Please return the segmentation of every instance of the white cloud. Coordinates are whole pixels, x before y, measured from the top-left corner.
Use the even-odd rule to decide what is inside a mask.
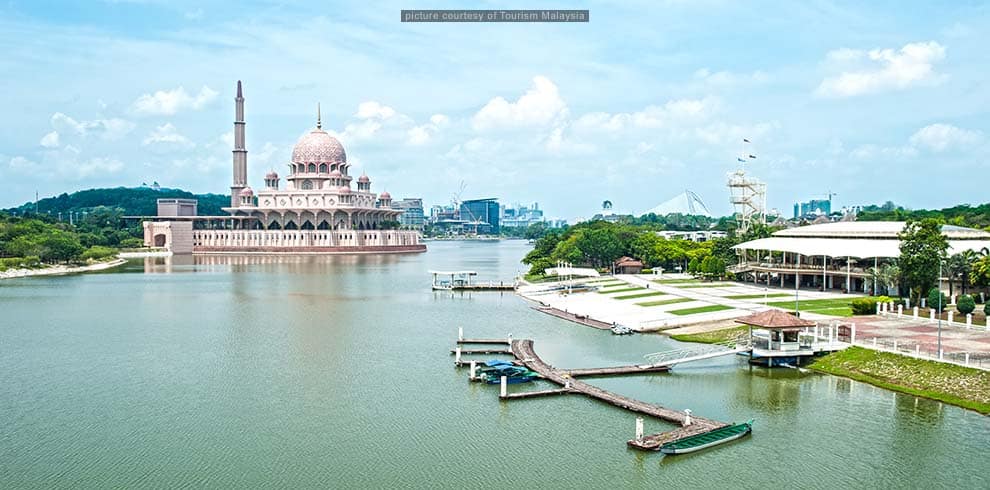
[[[395,110],[392,108],[375,101],[367,101],[359,104],[357,113],[354,116],[360,119],[379,119],[383,120],[391,118],[397,114]]]
[[[38,163],[21,156],[15,156],[10,159],[8,163],[9,168],[14,171],[24,173],[32,172],[38,167]]]
[[[944,80],[945,76],[935,72],[935,64],[944,59],[946,48],[934,41],[907,44],[898,50],[890,49],[876,49],[867,51],[844,48],[829,52],[826,56],[826,63],[844,70],[837,76],[825,78],[816,90],[816,95],[828,97],[847,97],[863,95],[892,89],[897,90],[920,84],[937,84]]]
[[[132,110],[136,113],[146,115],[173,115],[180,111],[187,109],[198,110],[203,108],[216,98],[218,92],[204,85],[196,96],[191,95],[181,86],[175,89],[166,91],[162,89],[151,94],[145,94],[136,99],[132,105]]]
[[[962,129],[952,125],[940,123],[935,123],[922,128],[915,132],[910,138],[911,144],[918,147],[923,147],[938,152],[944,151],[951,148],[968,146],[979,142],[982,138],[982,132]]]
[[[170,123],[166,123],[163,125],[159,126],[146,136],[142,142],[143,146],[152,146],[164,150],[187,149],[196,145],[183,135],[179,133],[176,127]]]
[[[443,128],[449,126],[450,120],[448,116],[441,114],[434,114],[430,119],[429,123],[412,127],[407,132],[407,143],[414,145],[422,145],[430,141],[434,135],[438,133]]]
[[[746,74],[734,73],[726,71],[721,71],[713,72],[707,68],[698,69],[694,74],[694,78],[706,84],[721,86],[730,86],[748,84],[766,83],[770,77],[765,73],[759,70]]]
[[[43,137],[40,141],[40,145],[46,148],[54,148],[59,146],[59,133],[56,131],[51,131]]]
[[[581,116],[575,122],[576,129],[584,131],[593,131],[616,132],[631,128],[655,129],[669,127],[680,127],[706,120],[717,112],[720,104],[718,100],[713,97],[707,97],[700,99],[679,99],[668,101],[662,106],[650,105],[640,111],[629,113],[620,113],[612,114],[601,112],[588,113]]]
[[[262,166],[270,165],[274,156],[278,153],[279,149],[277,146],[270,142],[266,142],[261,149],[253,153],[249,161],[253,162]]]
[[[559,94],[557,86],[549,79],[543,76],[536,76],[530,89],[514,102],[510,102],[500,96],[493,98],[472,117],[472,125],[475,130],[481,131],[490,129],[520,127],[548,126],[567,116],[567,106]]]
[[[72,165],[73,170],[77,177],[81,179],[98,174],[104,174],[117,173],[124,168],[123,163],[116,159],[104,157],[96,157],[80,163]]]
[[[85,137],[90,135],[94,135],[106,140],[116,140],[131,132],[135,126],[133,122],[117,118],[88,120],[78,121],[67,115],[57,111],[51,118],[51,124],[54,129],[64,134],[73,134]]]

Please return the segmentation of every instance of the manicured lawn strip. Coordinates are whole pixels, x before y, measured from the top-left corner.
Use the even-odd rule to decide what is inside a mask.
[[[628,286],[629,284],[625,282],[619,281],[617,282],[613,282],[598,284],[599,287],[604,288],[612,288],[622,286]]]
[[[801,311],[805,311],[818,314],[834,316],[843,317],[849,317],[853,316],[852,308],[825,308],[821,309],[810,309],[806,310],[802,309]]]
[[[683,316],[695,314],[727,310],[730,310],[734,308],[727,306],[714,304],[716,305],[710,305],[698,307],[667,311],[667,313]]]
[[[762,294],[747,294],[737,295],[723,296],[723,298],[736,300],[755,299],[771,298],[792,296],[787,293],[775,293],[766,295]]]
[[[707,343],[707,344],[724,342],[735,339],[742,334],[748,334],[749,326],[737,326],[724,329],[712,331],[693,334],[675,335],[669,336],[675,340],[685,342]]]
[[[657,291],[653,291],[649,292],[629,295],[613,296],[612,299],[618,299],[623,300],[640,298],[653,296],[664,295],[665,293]]]
[[[639,287],[629,287],[627,288],[616,289],[608,290],[599,290],[598,293],[601,294],[606,294],[626,292],[645,290],[645,288]]]
[[[660,306],[680,303],[689,302],[695,300],[688,298],[674,298],[676,299],[658,300],[653,301],[636,303],[636,305],[645,307]]]
[[[704,288],[727,287],[736,286],[736,284],[730,283],[700,283],[698,284],[691,284],[675,285],[675,287],[686,289],[691,288]]]
[[[589,283],[593,283],[612,282],[623,282],[620,280],[618,280],[611,277],[603,277],[605,278],[601,278],[593,280],[587,281]]]
[[[851,300],[843,298],[844,299],[831,299],[799,300],[799,306],[800,310],[809,312],[835,316],[840,316],[845,317],[852,316],[852,311],[849,304]],[[768,303],[768,305],[793,311],[794,305],[794,301],[778,301]]]
[[[986,414],[990,414],[990,372],[927,360],[920,359],[858,347],[851,347],[844,350],[829,354],[815,360],[809,367],[814,370],[830,374],[846,377],[883,388],[941,401],[977,411]]]
[[[693,283],[697,283],[700,281],[696,279],[657,279],[651,281],[655,283],[666,284],[674,284]]]

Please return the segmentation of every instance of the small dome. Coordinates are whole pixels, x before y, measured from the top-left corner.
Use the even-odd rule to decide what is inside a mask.
[[[351,193],[351,189],[348,187],[341,187],[337,189],[340,194],[347,194]]]
[[[265,179],[271,180],[276,179],[278,179],[278,175],[276,172],[272,171],[268,173],[267,173],[265,177]]]
[[[332,178],[341,178],[344,176],[343,175],[339,170],[335,169],[336,170],[331,171],[329,175]]]
[[[391,200],[391,196],[387,191],[385,192],[384,192],[379,196],[380,200]]]
[[[370,183],[370,180],[368,176],[363,174],[358,178],[358,182],[361,183]]]
[[[246,197],[250,197],[254,195],[253,191],[250,187],[246,187],[240,191],[240,196]]]
[[[346,154],[342,145],[338,140],[319,128],[316,128],[304,135],[297,142],[292,153],[291,161],[295,163],[327,163],[331,164],[340,163],[346,163]]]

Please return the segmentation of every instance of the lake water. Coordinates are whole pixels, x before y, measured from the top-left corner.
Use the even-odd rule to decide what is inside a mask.
[[[636,415],[577,395],[498,402],[498,387],[467,383],[467,370],[453,368],[450,353],[459,325],[469,337],[532,337],[542,358],[561,367],[588,367],[639,362],[644,354],[684,346],[658,335],[616,336],[541,314],[513,294],[431,292],[428,269],[473,269],[484,279],[512,279],[529,247],[522,241],[497,242],[431,242],[425,255],[353,257],[208,257],[137,260],[112,273],[0,280],[0,488],[107,487],[244,487],[651,488],[824,488],[990,488],[990,419],[977,413],[835,377],[778,369],[750,368],[742,358],[728,357],[679,366],[670,374],[591,380],[609,390],[725,422],[755,419],[753,436],[697,454],[669,457],[627,449],[625,441],[633,436]],[[648,433],[672,428],[660,421],[646,420]]]

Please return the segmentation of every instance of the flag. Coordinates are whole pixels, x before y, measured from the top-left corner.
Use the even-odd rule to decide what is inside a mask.
[[[740,162],[741,162],[745,163],[746,161],[746,160],[742,158],[738,158],[737,156],[737,161]]]
[[[744,138],[743,141],[743,142],[750,143],[750,140]]]
[[[750,159],[756,159],[756,156],[751,154],[749,156]]]

